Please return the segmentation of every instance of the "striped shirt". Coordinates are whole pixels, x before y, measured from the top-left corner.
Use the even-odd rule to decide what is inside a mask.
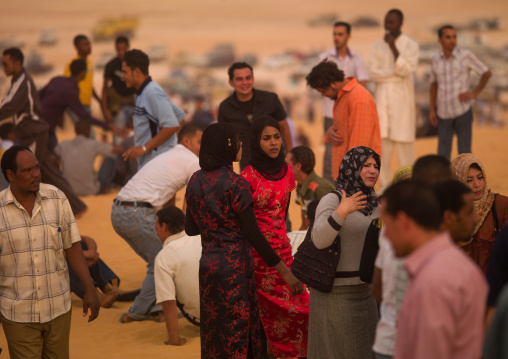
[[[358,84],[355,78],[349,78],[350,82],[345,85],[339,92],[334,107],[333,125],[337,127],[337,133],[345,140],[341,146],[332,146],[332,177],[336,179],[343,156],[352,148],[359,146],[365,146],[370,148],[381,156],[381,138],[379,120],[375,102],[372,96],[362,85]],[[325,135],[325,142],[329,142],[328,137]]]
[[[345,77],[355,77],[359,81],[365,81],[369,80],[368,73],[361,57],[348,48],[347,51],[347,55],[344,59],[338,54],[336,48],[333,48],[320,54],[319,59],[320,62],[326,59],[328,61],[332,61],[337,64],[338,68],[344,72]],[[323,99],[323,112],[325,117],[333,118],[333,113],[334,101],[325,97]]]
[[[446,59],[442,50],[433,56],[431,62],[431,83],[436,82],[438,86],[437,95],[437,116],[441,119],[451,119],[456,118],[468,111],[471,107],[472,101],[459,102],[459,94],[469,91],[470,85],[470,76],[471,70],[481,76],[490,69],[483,63],[469,50],[455,48],[450,57]]]
[[[64,250],[71,247],[73,243],[80,241],[80,237],[76,223],[66,196],[56,187],[41,183],[36,198],[31,218],[12,193],[10,187],[0,193],[0,311],[5,318],[11,321],[25,323],[43,323],[48,322],[71,310],[71,299],[68,273]]]

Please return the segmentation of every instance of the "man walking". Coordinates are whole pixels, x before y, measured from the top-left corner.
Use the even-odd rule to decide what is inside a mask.
[[[41,183],[41,175],[37,159],[27,147],[15,145],[5,152],[1,161],[2,172],[9,183],[9,187],[0,193],[0,273],[0,318],[8,343],[11,358],[69,358],[69,340],[71,317],[71,299],[66,258],[78,275],[85,289],[83,300],[83,317],[91,310],[88,322],[95,319],[99,312],[99,302],[92,283],[81,247],[79,233],[67,199],[63,193],[54,186]]]
[[[125,160],[138,160],[138,171],[150,160],[174,147],[177,143],[177,132],[182,121],[185,117],[185,113],[172,102],[161,87],[149,77],[149,57],[140,50],[134,49],[126,52],[122,66],[122,75],[127,87],[136,89],[136,105],[133,117],[134,141],[135,146],[128,149],[123,155]]]
[[[348,42],[351,36],[351,25],[346,22],[336,22],[333,27],[333,33],[334,47],[320,54],[319,57],[320,62],[324,60],[335,62],[340,70],[344,72],[346,77],[355,77],[361,85],[366,86],[368,79],[368,73],[360,56],[351,50],[348,46]],[[323,99],[324,129],[325,134],[333,124],[333,109],[334,101],[325,97]],[[332,143],[325,143],[325,150],[323,162],[323,177],[334,182],[334,180],[331,176],[331,165]]]
[[[228,68],[229,84],[234,90],[233,94],[224,100],[219,106],[218,121],[228,123],[239,130],[240,134],[240,140],[243,144],[242,150],[243,150],[242,158],[240,162],[240,170],[242,170],[248,165],[251,156],[250,151],[250,129],[253,118],[261,116],[270,116],[279,122],[282,138],[287,153],[293,146],[292,140],[287,119],[287,115],[277,95],[271,92],[254,89],[254,78],[252,66],[244,62],[236,62]]]
[[[381,139],[378,116],[374,100],[368,91],[353,78],[345,78],[343,73],[334,62],[324,61],[314,67],[306,79],[309,87],[318,91],[323,97],[327,97],[335,101],[334,106],[334,126],[330,127],[325,136],[325,142],[332,143],[332,178],[337,178],[340,165],[344,156],[351,148],[359,146],[366,146],[372,149],[381,156]]]
[[[414,74],[417,66],[419,54],[419,48],[417,43],[406,35],[401,33],[401,28],[403,24],[403,13],[397,9],[392,9],[385,15],[385,35],[383,39],[379,40],[372,46],[369,63],[369,76],[376,86],[374,96],[378,110],[381,132],[383,153],[380,174],[381,192],[391,183],[392,174],[391,169],[391,162],[394,148],[397,148],[399,167],[410,166],[414,161],[414,144],[416,128],[414,85]]]
[[[473,101],[485,87],[492,73],[470,50],[456,48],[457,40],[455,29],[449,25],[445,25],[438,30],[438,37],[442,50],[433,56],[431,63],[432,70],[431,74],[430,105],[429,119],[431,124],[438,127],[438,154],[450,159],[453,134],[457,133],[458,143],[458,153],[471,153],[472,127],[473,116],[471,106]],[[471,70],[481,77],[480,81],[473,92],[469,92]]]

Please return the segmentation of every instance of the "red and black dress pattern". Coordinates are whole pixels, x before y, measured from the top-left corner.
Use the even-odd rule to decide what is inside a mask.
[[[262,348],[261,339],[261,328],[253,266],[252,247],[241,231],[237,215],[252,203],[252,198],[247,181],[228,167],[220,167],[211,171],[197,171],[191,178],[187,186],[186,199],[189,211],[201,234],[202,246],[202,255],[200,261],[199,279],[200,285],[201,324],[200,329],[202,358],[247,358],[249,345],[256,359],[260,357]]]

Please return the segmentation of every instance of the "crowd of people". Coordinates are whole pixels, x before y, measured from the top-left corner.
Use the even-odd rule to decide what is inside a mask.
[[[308,146],[296,146],[286,110],[276,93],[254,89],[254,67],[242,61],[231,64],[227,79],[234,92],[219,105],[217,121],[199,105],[195,114],[188,117],[149,75],[149,58],[143,51],[129,48],[129,39],[120,36],[114,44],[118,55],[106,65],[101,99],[92,87],[91,43],[85,35],[75,36],[76,57],[66,67],[64,76],[55,77],[39,92],[23,66],[23,54],[17,47],[4,50],[1,63],[7,76],[12,76],[12,86],[0,105],[0,120],[12,116],[15,121],[0,126],[3,184],[0,200],[0,317],[12,358],[69,358],[71,290],[83,300],[83,314],[90,322],[99,316],[99,307],[109,308],[116,300],[134,301],[131,307],[118,318],[122,324],[150,320],[165,322],[169,345],[186,345],[178,327],[179,312],[191,323],[200,327],[202,358],[439,358],[508,358],[505,346],[508,299],[508,198],[491,191],[482,161],[471,153],[471,103],[486,85],[491,73],[470,51],[456,48],[456,30],[444,25],[437,34],[442,50],[433,58],[430,97],[430,121],[439,128],[438,154],[414,159],[415,113],[413,77],[419,57],[418,43],[402,33],[403,13],[394,8],[385,15],[385,36],[373,45],[368,67],[348,46],[352,26],[342,21],[334,24],[334,48],[324,53],[306,78],[307,86],[323,95],[326,152],[323,177],[315,173],[316,155]],[[104,263],[92,238],[80,235],[75,221],[88,209],[79,197],[108,192],[119,171],[114,156],[126,163],[135,163],[134,170],[124,170],[120,188],[110,210],[113,229],[147,264],[147,272],[139,290],[127,293],[119,289],[120,277]],[[76,138],[59,143],[55,129],[62,124],[65,111],[75,123]],[[301,210],[301,227],[292,232],[288,213],[292,192]],[[98,141],[92,124],[113,132],[113,144]],[[450,162],[452,133],[459,135],[459,155]],[[92,97],[99,102],[104,121],[90,114]],[[474,92],[468,92],[471,70],[482,76]],[[401,166],[392,179],[391,156],[396,148]],[[176,207],[176,192],[187,187],[182,209]],[[97,174],[94,163],[98,155],[105,157]],[[365,88],[368,80],[376,84],[374,96]],[[240,175],[233,170],[233,162],[239,162]]]

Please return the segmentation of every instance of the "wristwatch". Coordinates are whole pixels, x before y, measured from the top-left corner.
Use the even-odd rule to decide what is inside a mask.
[[[145,154],[147,153],[147,149],[145,145],[142,145],[142,148]]]

